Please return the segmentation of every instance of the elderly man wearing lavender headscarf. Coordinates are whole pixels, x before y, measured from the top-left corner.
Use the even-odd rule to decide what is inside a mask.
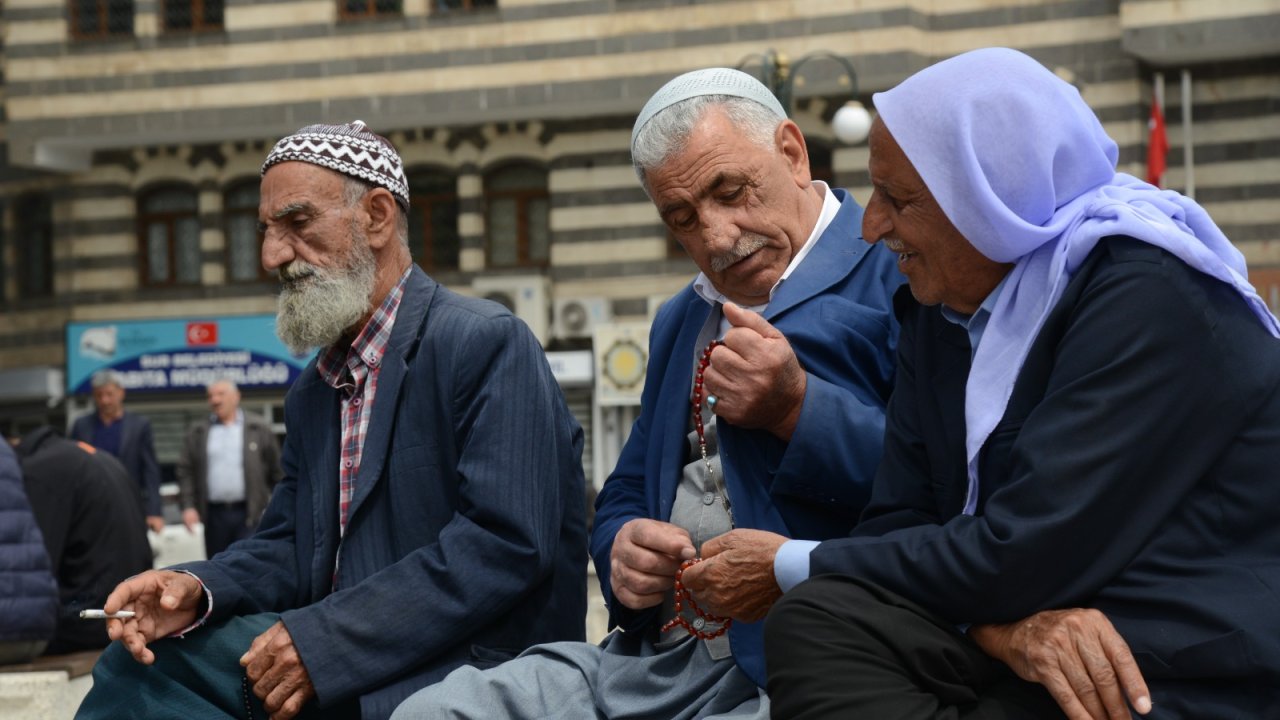
[[[407,235],[410,196],[400,157],[390,142],[359,123],[311,125],[279,141],[264,162],[259,212],[263,263],[283,280],[276,331],[291,348],[322,348],[288,392],[283,472],[256,532],[207,561],[144,573],[120,583],[103,605],[106,612],[133,611],[133,617],[106,621],[113,644],[100,659],[79,718],[386,718],[403,698],[465,664],[490,666],[535,643],[584,636],[586,542],[581,430],[567,410],[540,346],[526,326],[496,303],[452,294],[412,264]]]
[[[874,191],[864,217],[864,238],[893,249],[911,288],[896,299],[902,325],[896,386],[888,408],[885,453],[868,507],[852,537],[818,543],[790,541],[780,547],[773,566],[785,593],[766,623],[766,658],[774,718],[1128,718],[1132,711],[1160,718],[1274,717],[1280,698],[1280,368],[1278,323],[1246,280],[1245,260],[1195,201],[1116,172],[1117,148],[1074,88],[1019,51],[986,48],[941,62],[875,98],[880,115],[872,130],[869,168]],[[742,597],[713,589],[699,601],[719,614],[733,614]],[[706,562],[737,562],[731,550]]]

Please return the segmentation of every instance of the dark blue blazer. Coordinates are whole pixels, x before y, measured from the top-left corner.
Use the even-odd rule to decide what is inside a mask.
[[[582,430],[567,410],[541,347],[525,325],[497,304],[451,293],[415,267],[410,274],[382,366],[341,552],[336,591],[331,591],[339,545],[338,510],[340,396],[309,364],[286,397],[285,478],[277,486],[257,533],[209,561],[181,566],[200,577],[212,595],[213,619],[265,611],[279,611],[312,678],[321,708],[359,696],[364,718],[386,718],[403,698],[463,664],[492,665],[535,643],[584,639],[586,547]]]
[[[892,387],[893,351],[898,329],[891,308],[893,292],[903,282],[891,253],[860,240],[862,210],[845,191],[835,189],[841,210],[796,271],[780,286],[763,316],[786,335],[808,377],[802,414],[789,444],[762,430],[748,430],[717,420],[721,459],[737,527],[767,530],[795,538],[820,539],[846,535],[868,498],[871,478],[881,453],[885,405]],[[609,579],[609,560],[613,539],[623,524],[638,517],[668,520],[683,467],[689,460],[687,437],[691,424],[690,397],[696,340],[712,308],[688,286],[664,305],[653,322],[642,408],[615,469],[597,497],[592,553],[613,623],[630,632],[656,631],[657,607],[635,613],[613,599]],[[762,687],[764,683],[762,623],[734,623],[729,633],[736,662]]]
[[[836,572],[868,579],[958,623],[1011,622],[1049,608],[1092,607],[1103,611],[1130,645],[1153,692],[1154,718],[1275,717],[1280,693],[1280,348],[1234,291],[1156,248],[1127,238],[1106,238],[1083,265],[1047,318],[1018,377],[1007,410],[980,454],[981,490],[977,516],[960,516],[966,492],[963,401],[970,356],[967,335],[958,327],[904,295],[898,379],[889,410],[884,462],[856,537],[822,543],[810,555],[812,573]]]
[[[119,459],[138,486],[144,515],[151,516],[162,516],[162,509],[160,489],[161,479],[160,468],[155,455],[151,422],[145,417],[126,411],[121,419],[122,423]],[[70,438],[93,445],[96,413],[91,412],[78,418],[73,425]]]

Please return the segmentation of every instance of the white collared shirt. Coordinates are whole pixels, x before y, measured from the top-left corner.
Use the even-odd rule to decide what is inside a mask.
[[[237,410],[234,421],[229,424],[221,422],[216,416],[212,416],[207,439],[207,469],[208,501],[213,502],[240,502],[245,500],[245,488],[243,464],[244,418],[242,410]]]

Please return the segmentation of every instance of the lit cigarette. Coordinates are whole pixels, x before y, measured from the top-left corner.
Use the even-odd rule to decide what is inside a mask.
[[[135,617],[135,612],[123,610],[112,614],[107,613],[101,609],[86,609],[79,612],[79,617],[83,619],[126,619]]]

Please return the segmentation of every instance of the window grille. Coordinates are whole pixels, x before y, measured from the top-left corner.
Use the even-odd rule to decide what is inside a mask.
[[[71,35],[78,39],[95,39],[133,36],[134,4],[131,0],[70,0],[70,19]]]

